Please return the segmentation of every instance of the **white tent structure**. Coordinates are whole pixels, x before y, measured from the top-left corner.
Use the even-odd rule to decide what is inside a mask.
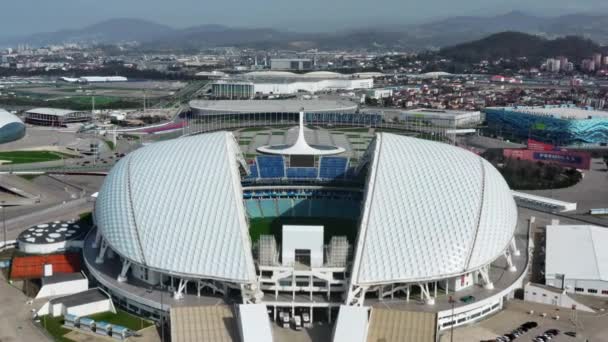
[[[513,236],[517,222],[517,209],[508,185],[497,170],[488,162],[469,151],[445,144],[380,132],[368,151],[366,158],[369,169],[362,215],[351,279],[351,286],[348,302],[362,304],[367,290],[393,284],[420,284],[421,291],[431,305],[434,300],[428,289],[428,283],[479,271],[486,282],[487,289],[493,286],[489,280],[487,266],[499,257],[505,254],[510,258],[508,247],[514,246]]]
[[[304,112],[299,112],[299,128],[297,140],[293,145],[279,145],[263,146],[258,148],[257,151],[264,154],[287,155],[305,155],[312,156],[335,155],[345,152],[345,149],[341,147],[316,145],[312,146],[307,143],[304,134]]]

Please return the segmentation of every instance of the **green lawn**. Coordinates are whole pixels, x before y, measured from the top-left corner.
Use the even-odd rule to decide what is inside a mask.
[[[64,342],[73,342],[73,341],[64,337],[63,336],[72,330],[62,327],[63,323],[63,316],[56,317],[52,317],[48,315],[40,318],[40,323],[47,331],[51,335],[55,341]]]
[[[107,145],[109,149],[113,151],[114,149],[115,151],[115,146],[113,141],[111,140],[103,140],[106,145]]]
[[[270,234],[275,236],[280,244],[282,233],[282,226],[287,224],[296,225],[320,225],[324,226],[324,242],[328,243],[332,236],[346,236],[351,244],[354,244],[357,233],[357,221],[348,219],[332,218],[291,217],[277,217],[273,218],[256,218],[250,220],[250,234],[252,242],[258,241],[260,235],[266,235]]]
[[[9,152],[0,152],[0,160],[8,161],[12,164],[21,164],[41,162],[51,161],[58,160],[62,159],[62,153],[47,151],[11,151]],[[69,158],[71,156],[63,155],[65,158]]]
[[[109,323],[123,326],[135,331],[140,330],[149,326],[153,325],[153,323],[149,321],[130,314],[125,311],[117,310],[117,313],[115,314],[111,312],[106,312],[88,316],[87,317],[92,319],[96,321],[104,321]]]
[[[124,326],[132,330],[137,331],[152,325],[154,324],[147,320],[139,318],[124,311],[118,310],[116,314],[110,312],[106,312],[93,315],[87,317],[95,320],[96,321],[104,321],[113,324]],[[41,319],[40,323],[54,339],[55,341],[64,342],[72,342],[72,340],[62,337],[72,330],[62,327],[64,320],[62,316],[58,317],[44,316]]]
[[[264,127],[251,127],[247,128],[244,128],[239,131],[243,132],[255,132],[268,130],[268,128]]]

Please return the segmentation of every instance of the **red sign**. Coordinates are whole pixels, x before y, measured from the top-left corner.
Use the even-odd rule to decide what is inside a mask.
[[[554,145],[541,142],[532,139],[528,139],[528,144],[527,142],[528,148],[529,150],[540,151],[552,151],[556,149]]]
[[[587,170],[590,168],[591,157],[588,153],[582,152],[556,151],[537,150],[527,149],[503,149],[503,156],[506,158],[534,161],[538,161],[557,164],[566,167]]]

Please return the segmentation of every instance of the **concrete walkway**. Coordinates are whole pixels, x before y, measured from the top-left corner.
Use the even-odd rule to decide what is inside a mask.
[[[3,276],[0,276],[0,341],[4,342],[21,341],[51,341],[47,336],[34,325],[31,319],[33,306],[27,303],[28,299],[21,291],[8,284]]]

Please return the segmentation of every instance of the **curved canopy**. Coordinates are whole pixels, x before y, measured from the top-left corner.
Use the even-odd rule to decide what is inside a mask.
[[[357,285],[425,281],[459,275],[491,263],[503,253],[513,236],[517,221],[516,206],[508,186],[498,171],[489,163],[480,157],[466,150],[445,144],[380,132],[368,151],[370,160],[367,186],[353,269],[352,282]]]
[[[276,145],[264,146],[257,148],[257,151],[265,154],[286,155],[307,155],[311,156],[334,155],[345,152],[345,149],[341,147],[321,145],[309,145],[306,141],[304,133],[304,125],[303,121],[304,113],[300,111],[299,116],[298,134],[296,142],[292,145]]]
[[[231,133],[217,132],[153,144],[129,154],[114,167],[106,179],[99,193],[96,203],[96,223],[102,234],[114,251],[133,262],[172,274],[245,283],[255,281],[255,270],[251,252],[251,246],[242,198],[239,168],[244,163],[239,149]]]

